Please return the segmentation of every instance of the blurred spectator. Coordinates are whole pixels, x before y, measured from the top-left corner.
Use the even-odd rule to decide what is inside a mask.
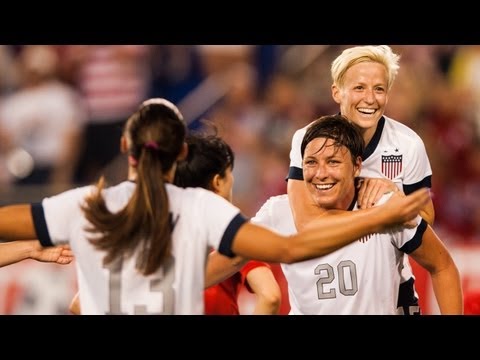
[[[24,46],[19,54],[18,62],[21,84],[19,90],[6,98],[0,105],[0,126],[3,132],[3,151],[7,158],[8,169],[15,178],[16,184],[51,184],[55,186],[67,186],[72,182],[73,168],[78,151],[79,131],[84,120],[85,114],[78,95],[72,88],[58,80],[58,57],[54,48],[50,46],[36,46]]]
[[[75,178],[78,183],[89,183],[95,181],[103,168],[109,164],[117,155],[123,126],[129,114],[135,110],[147,96],[150,88],[151,74],[151,68],[149,64],[149,47],[144,45],[69,45],[63,52],[65,62],[64,66],[73,82],[78,87],[87,107],[88,117],[84,130],[80,156],[75,173]]]

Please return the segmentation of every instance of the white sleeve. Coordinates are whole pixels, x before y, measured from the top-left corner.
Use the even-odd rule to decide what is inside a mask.
[[[415,220],[417,226],[411,229],[408,229],[402,226],[395,229],[391,231],[392,237],[392,244],[400,250],[406,253],[409,253],[415,250],[421,244],[423,233],[426,227],[422,218],[418,215]],[[388,201],[393,194],[393,192],[388,192],[381,197],[375,206],[381,205]]]
[[[306,127],[303,128],[298,130],[293,134],[290,153],[290,167],[296,167],[301,169],[302,167],[301,145],[305,134],[306,132]]]
[[[297,232],[294,222],[292,213],[290,208],[287,194],[281,194],[283,195],[272,196],[265,202],[256,214],[251,220],[251,223],[265,227],[277,233],[287,236],[294,234]]]
[[[408,254],[417,249],[421,245],[424,233],[428,225],[419,215],[415,220],[417,224],[417,226],[411,229],[405,228],[401,228],[396,231],[392,231],[392,241],[393,245],[403,252]]]
[[[73,225],[85,217],[80,207],[86,196],[93,188],[91,185],[70,190],[51,197],[45,198],[40,205],[43,212],[43,221],[40,213],[34,213],[34,220],[39,238],[42,244],[53,244],[68,243],[71,238],[71,231],[75,231],[76,227]],[[46,231],[40,231],[42,220],[46,226]]]
[[[250,222],[257,225],[262,225],[271,228],[273,228],[273,223],[271,213],[271,199],[268,199],[261,207],[257,212],[253,218],[251,218]]]
[[[288,179],[299,180],[303,180],[301,148],[301,145],[308,126],[304,127],[304,128],[297,130],[294,134],[292,138],[290,154],[290,163],[289,170]]]
[[[196,198],[200,203],[204,210],[199,213],[200,218],[198,220],[206,232],[208,245],[219,250],[223,255],[232,256],[231,247],[233,241],[239,229],[247,220],[241,213],[238,207],[237,207],[222,197],[210,191],[197,188],[192,190],[199,192],[200,196]]]
[[[404,186],[412,185],[420,183],[432,175],[432,171],[431,166],[426,150],[423,140],[416,134],[411,139],[411,145],[408,150],[409,150],[409,155],[410,161],[405,162],[405,167],[404,178],[403,182]],[[426,184],[423,186],[427,186]]]

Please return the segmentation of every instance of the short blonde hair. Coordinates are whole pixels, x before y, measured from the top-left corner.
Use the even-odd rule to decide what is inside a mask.
[[[331,69],[332,82],[341,89],[344,84],[344,77],[347,70],[354,65],[364,62],[376,62],[384,65],[387,71],[387,86],[389,91],[392,86],[399,69],[399,63],[400,55],[395,54],[389,46],[385,45],[381,45],[377,46],[358,46],[346,49],[332,62]]]

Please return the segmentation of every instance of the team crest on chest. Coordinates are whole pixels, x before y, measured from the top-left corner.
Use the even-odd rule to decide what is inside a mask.
[[[403,155],[399,154],[400,155],[394,154],[388,155],[381,155],[381,168],[382,172],[385,176],[391,180],[395,178],[402,170],[403,166]],[[398,147],[394,151],[398,153]]]

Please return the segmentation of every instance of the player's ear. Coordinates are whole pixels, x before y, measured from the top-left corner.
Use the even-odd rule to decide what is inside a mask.
[[[361,157],[357,157],[357,159],[354,165],[354,176],[359,178],[361,170],[362,166],[362,161]]]
[[[177,157],[177,161],[183,161],[187,158],[188,152],[188,144],[185,142],[184,142],[181,150],[178,156]]]
[[[341,99],[340,92],[341,92],[338,86],[332,83],[331,88],[332,97],[337,104],[339,104],[341,103]]]
[[[216,193],[220,193],[221,188],[222,184],[222,178],[219,174],[215,174],[215,175],[212,180],[210,186],[211,184],[211,190]]]

